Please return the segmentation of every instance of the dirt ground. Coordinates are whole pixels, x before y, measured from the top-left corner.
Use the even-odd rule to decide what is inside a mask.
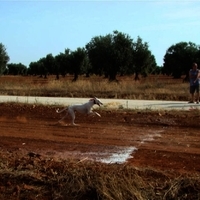
[[[179,173],[200,173],[200,110],[182,111],[150,111],[111,110],[107,109],[97,110],[101,115],[101,117],[96,116],[94,117],[81,115],[77,113],[75,122],[80,126],[73,126],[69,125],[71,119],[67,118],[64,123],[58,123],[58,121],[65,113],[57,114],[55,111],[57,107],[50,106],[13,104],[3,103],[0,106],[0,148],[1,154],[11,154],[15,157],[23,155],[28,155],[32,156],[31,152],[42,157],[51,157],[55,159],[76,158],[81,160],[86,159],[91,160],[113,162],[125,162],[139,168],[151,168],[164,171],[175,171]]]

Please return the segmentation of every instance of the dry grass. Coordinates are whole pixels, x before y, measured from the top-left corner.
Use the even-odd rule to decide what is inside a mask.
[[[164,172],[147,169],[140,170],[128,165],[93,163],[95,162],[73,160],[55,161],[53,159],[41,158],[42,159],[34,158],[30,159],[28,156],[20,157],[11,157],[14,155],[10,155],[10,159],[4,159],[1,154],[0,183],[0,199],[7,199],[11,200],[18,199],[59,199],[82,200],[91,200],[95,199],[104,200],[134,200],[132,199],[139,200],[150,199],[154,200],[183,199],[199,199],[200,195],[200,181],[198,176],[194,174],[193,176],[180,176]]]
[[[38,96],[51,96],[74,97],[88,97],[97,96],[101,98],[116,98],[133,99],[156,100],[189,100],[189,83],[183,83],[181,79],[172,79],[174,78],[159,75],[149,76],[151,77],[141,79],[141,81],[134,82],[133,76],[127,77],[118,77],[118,82],[110,82],[102,77],[93,76],[89,78],[83,77],[85,76],[79,77],[78,81],[72,83],[72,77],[68,76],[59,80],[55,80],[55,76],[51,76],[46,79],[35,77],[9,77],[5,76],[0,77],[0,95],[15,95]]]

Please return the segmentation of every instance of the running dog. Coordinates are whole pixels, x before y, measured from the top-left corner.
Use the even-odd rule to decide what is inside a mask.
[[[72,121],[72,125],[78,125],[74,123],[75,118],[75,113],[76,111],[83,114],[94,115],[96,115],[100,117],[102,116],[98,113],[91,110],[94,104],[98,105],[99,106],[104,104],[96,97],[91,99],[86,103],[84,104],[75,104],[65,108],[61,110],[57,109],[56,112],[59,113],[63,113],[61,112],[66,111],[67,113],[63,118],[58,121],[59,122],[60,122],[65,119],[68,115],[68,113],[71,117]]]

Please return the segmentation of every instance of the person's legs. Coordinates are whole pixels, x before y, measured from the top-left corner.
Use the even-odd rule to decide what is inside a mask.
[[[197,99],[196,103],[199,104],[199,91],[197,94]]]
[[[199,85],[197,85],[196,88],[196,101],[198,105],[199,103]]]
[[[190,99],[189,103],[194,103],[195,101],[194,94],[195,90],[194,86],[190,86],[190,87],[191,101]]]
[[[194,93],[191,93],[191,102],[194,103],[195,102]]]
[[[197,104],[199,104],[200,96],[199,92],[197,92]]]

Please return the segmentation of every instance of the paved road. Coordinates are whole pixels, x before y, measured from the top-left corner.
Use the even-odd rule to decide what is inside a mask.
[[[102,99],[100,100],[104,103],[104,107],[111,108],[123,108],[134,109],[138,109],[161,110],[159,109],[167,110],[171,109],[171,110],[175,109],[184,110],[196,109],[200,109],[200,104],[188,104],[188,102],[184,101],[172,101],[152,100],[140,100],[120,99]],[[40,103],[38,104],[65,106],[80,103],[84,103],[88,101],[88,98],[75,98],[55,97],[41,97],[21,96],[0,96],[0,103],[3,102],[13,102],[28,103],[33,104]]]

